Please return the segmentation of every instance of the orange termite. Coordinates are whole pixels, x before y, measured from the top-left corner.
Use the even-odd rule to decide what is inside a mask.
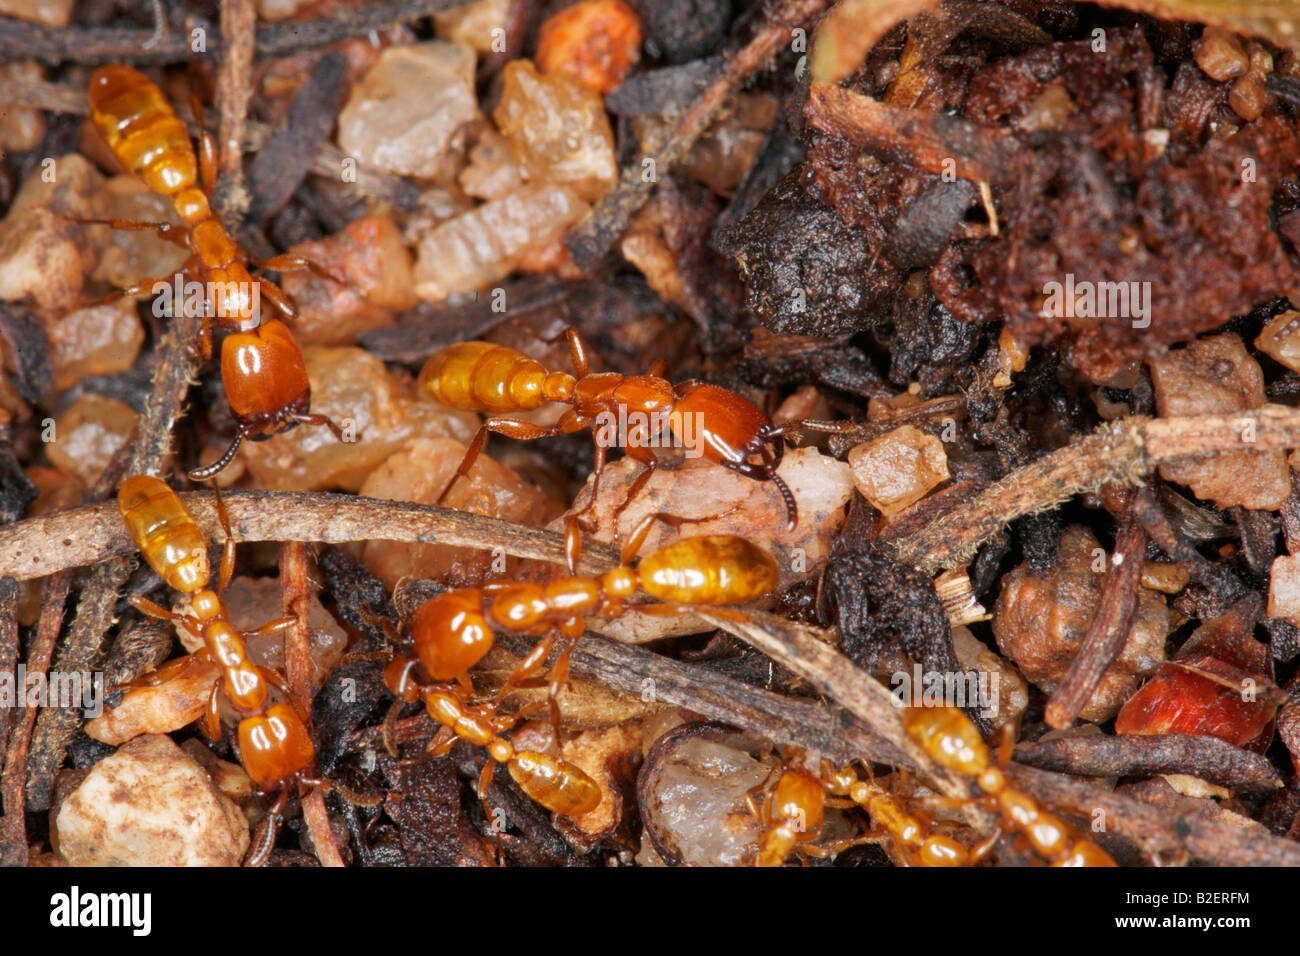
[[[191,257],[185,267],[203,277],[209,294],[202,335],[203,357],[211,356],[211,317],[234,331],[222,345],[222,380],[238,428],[233,442],[217,463],[191,472],[192,480],[208,480],[229,464],[244,439],[262,439],[300,423],[327,425],[341,441],[343,431],[325,416],[309,414],[310,388],[302,353],[287,326],[276,320],[262,321],[257,300],[261,294],[289,319],[295,312],[281,290],[267,279],[249,274],[245,255],[211,208],[207,198],[215,179],[215,149],[211,135],[203,131],[199,162],[185,127],[159,88],[140,72],[124,65],[109,65],[94,71],[88,87],[92,121],[122,163],[155,192],[171,199],[179,216],[184,220]],[[172,227],[165,223],[118,220],[81,220],[130,229],[153,229],[167,237]],[[282,255],[258,264],[271,269],[317,268],[298,256]],[[142,281],[126,290],[126,294],[142,294],[166,279]],[[195,112],[200,121],[202,114],[196,103]]]
[[[158,478],[143,475],[128,478],[119,489],[119,509],[128,532],[148,563],[165,581],[189,599],[182,613],[174,613],[138,596],[131,601],[139,610],[151,616],[174,621],[202,638],[205,647],[197,653],[219,664],[223,679],[214,685],[204,725],[207,731],[219,726],[219,696],[223,691],[230,704],[242,715],[238,733],[244,765],[255,784],[263,791],[281,790],[311,770],[315,754],[306,726],[287,704],[269,704],[269,686],[283,687],[283,681],[272,671],[254,664],[246,656],[245,634],[233,628],[220,596],[234,571],[234,540],[227,537],[216,590],[209,589],[210,569],[204,536],[174,491]],[[255,633],[272,633],[292,625],[292,618],[274,620]]]
[[[272,831],[291,789],[327,785],[314,778],[315,750],[308,728],[296,709],[288,703],[270,701],[271,686],[288,695],[283,679],[274,671],[255,664],[247,657],[246,638],[284,630],[295,622],[291,617],[277,619],[252,632],[241,632],[232,625],[221,596],[234,571],[235,549],[222,503],[218,497],[218,513],[227,532],[216,590],[209,588],[211,573],[204,535],[175,492],[158,478],[142,475],[126,479],[118,493],[119,510],[130,536],[154,571],[188,600],[181,612],[173,612],[137,595],[131,602],[149,616],[173,621],[203,640],[203,648],[145,678],[144,683],[155,683],[185,668],[216,663],[222,676],[213,686],[207,710],[200,722],[205,734],[214,739],[220,736],[220,698],[222,694],[240,716],[237,737],[242,764],[259,791],[279,794],[271,813]]]
[[[491,649],[497,632],[544,637],[503,685],[497,699],[498,705],[512,687],[530,686],[552,651],[557,637],[562,637],[561,653],[548,677],[552,724],[560,724],[555,699],[567,679],[569,654],[584,631],[586,616],[616,617],[633,608],[644,613],[667,615],[684,613],[699,605],[711,607],[748,603],[775,589],[780,577],[774,557],[740,536],[716,535],[682,538],[644,557],[633,568],[632,561],[658,515],[648,515],[623,544],[621,566],[596,577],[574,575],[580,542],[576,522],[570,522],[566,532],[566,550],[571,574],[544,584],[504,582],[446,592],[423,603],[412,616],[406,641],[410,657],[419,662],[428,678],[436,682],[459,680]],[[632,605],[630,600],[640,592],[666,603]]]
[[[930,832],[930,821],[924,815],[908,810],[903,801],[872,780],[862,780],[850,766],[834,771],[824,770],[820,778],[798,767],[787,768],[767,796],[761,811],[754,810],[763,824],[763,833],[754,865],[762,867],[781,866],[796,848],[809,855],[832,856],[855,844],[876,839],[872,836],[845,840],[828,847],[819,847],[812,844],[821,834],[828,794],[844,798],[866,811],[879,831],[888,836],[898,857],[908,866],[935,867],[967,866],[977,861],[991,849],[994,839],[986,840],[972,851],[950,837]]]
[[[797,505],[789,488],[776,473],[784,455],[783,431],[746,398],[719,386],[693,381],[675,386],[662,377],[662,361],[643,376],[588,372],[587,349],[575,329],[566,330],[575,373],[553,372],[514,349],[481,341],[458,343],[439,350],[425,363],[418,381],[423,394],[455,409],[489,413],[439,502],[457,479],[466,474],[483,448],[489,432],[525,440],[576,432],[594,425],[626,423],[625,452],[648,468],[634,481],[628,497],[633,498],[650,477],[658,462],[649,444],[664,428],[707,460],[759,481],[772,481],[783,497],[791,530],[797,522]],[[554,426],[539,426],[500,415],[536,409],[550,401],[570,405]],[[607,441],[597,440],[591,501],[595,501],[605,461]]]
[[[491,758],[481,772],[477,788],[480,799],[485,801],[495,762],[505,764],[513,779],[528,796],[556,814],[574,816],[594,810],[601,800],[598,784],[578,768],[543,753],[516,750],[512,742],[502,735],[514,724],[516,718],[498,716],[495,711],[486,712],[469,706],[457,687],[420,685],[413,680],[414,662],[397,657],[384,672],[390,692],[400,700],[408,702],[422,701],[427,712],[442,728],[429,751],[435,756],[445,754],[459,738],[485,748]]]
[[[1011,786],[1000,768],[992,763],[987,747],[971,721],[958,708],[946,707],[908,707],[903,714],[903,726],[908,735],[939,765],[973,779],[985,796],[981,799],[1000,816],[1004,828],[1018,835],[1021,842],[1053,867],[1107,867],[1117,865],[1105,851],[1077,833],[1071,825],[1057,815],[1039,808],[1033,798]]]

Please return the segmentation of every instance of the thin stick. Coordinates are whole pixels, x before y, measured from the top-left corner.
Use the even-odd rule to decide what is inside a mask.
[[[1162,463],[1219,451],[1268,450],[1300,447],[1300,410],[1278,405],[1269,405],[1235,414],[1153,419],[1139,416],[1123,418],[1100,427],[1096,432],[1042,457],[1002,478],[978,495],[934,519],[924,530],[897,543],[895,552],[897,559],[931,573],[968,563],[978,548],[1016,518],[1052,508],[1077,494],[1096,491],[1109,482],[1123,487],[1136,485]]]
[[[1126,644],[1137,610],[1142,561],[1145,551],[1146,539],[1136,515],[1137,496],[1130,492],[1125,503],[1110,572],[1103,585],[1097,610],[1064,679],[1047,704],[1044,720],[1051,726],[1060,729],[1071,725],[1091,699],[1105,672],[1115,661]]]
[[[223,50],[216,81],[216,104],[219,114],[218,145],[217,151],[218,185],[222,200],[220,212],[229,219],[232,228],[237,228],[247,211],[250,199],[244,178],[242,148],[245,137],[245,125],[252,94],[252,64],[256,35],[257,12],[253,0],[221,0],[221,31]]]
[[[748,44],[728,59],[720,74],[670,128],[652,156],[640,158],[622,174],[620,181],[569,235],[566,244],[575,263],[584,270],[589,270],[599,263],[616,239],[625,231],[633,216],[647,201],[658,177],[665,174],[692,146],[717,117],[730,96],[753,74],[764,67],[779,49],[791,42],[791,29],[812,23],[830,4],[830,0],[785,0],[772,13]],[[651,162],[657,175],[646,177],[644,165]]]
[[[310,633],[308,615],[311,588],[308,566],[307,546],[301,542],[287,542],[281,547],[280,564],[280,577],[282,588],[282,609],[285,615],[294,617],[297,621],[285,632],[285,661],[286,679],[295,703],[309,721],[311,713],[313,668],[310,652]],[[315,788],[302,799],[303,811],[318,859],[324,867],[343,867],[344,863],[338,849],[320,788]]]
[[[499,548],[507,555],[553,561],[563,561],[563,535],[492,518],[424,505],[329,493],[271,492],[230,492],[225,495],[234,541],[297,541],[336,543],[373,540],[437,543],[476,548]],[[0,576],[9,575],[21,580],[45,576],[61,569],[88,565],[136,550],[123,525],[115,503],[107,502],[32,518],[0,528]],[[181,493],[181,500],[213,544],[223,540],[210,492]],[[616,551],[593,541],[584,547],[582,573],[595,573],[607,567],[600,559],[616,560]]]
[[[0,779],[0,797],[3,801],[5,812],[0,840],[0,866],[25,866],[28,858],[28,849],[25,820],[26,805],[27,759],[38,708],[26,706],[26,686],[20,699],[22,718],[14,728],[6,752],[6,761],[3,775]],[[57,639],[62,627],[65,605],[71,580],[71,572],[61,572],[46,583],[35,640],[27,653],[27,671],[29,675],[46,675],[50,668]]]
[[[1015,760],[1026,765],[1070,774],[1102,777],[1141,776],[1175,773],[1192,775],[1234,790],[1246,792],[1268,792],[1283,786],[1276,769],[1263,755],[1244,750],[1213,737],[1178,734],[1144,735],[1114,735],[1094,734],[1017,745],[1014,752]]]
[[[35,59],[53,63],[73,62],[91,64],[113,62],[148,64],[185,62],[190,52],[191,34],[173,32],[150,45],[156,34],[155,30],[108,28],[47,27],[14,19],[0,19],[0,60]],[[390,0],[361,11],[349,10],[334,16],[310,20],[260,25],[256,32],[256,51],[263,56],[278,56],[329,44],[419,18],[434,12],[462,5],[468,0]],[[221,54],[221,45],[216,37],[208,37],[208,53]]]
[[[185,397],[196,366],[199,316],[183,314],[173,318],[158,347],[153,387],[125,458],[116,460],[127,475],[154,473],[171,452],[172,428],[183,412]],[[103,641],[113,623],[120,592],[136,562],[121,557],[93,568],[81,589],[78,609],[57,660],[59,669],[70,672],[93,671],[104,656]],[[53,776],[62,764],[67,745],[83,720],[76,709],[46,708],[39,715],[28,765],[27,801],[36,810],[48,809],[53,793]],[[97,483],[91,495],[101,496],[121,479],[111,468]]]

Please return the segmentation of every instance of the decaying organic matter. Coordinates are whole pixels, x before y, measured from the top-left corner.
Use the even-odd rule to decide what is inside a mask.
[[[1281,4],[1062,0],[780,0],[403,0],[322,4],[176,1],[140,14],[120,4],[13,4],[0,36],[0,862],[23,864],[524,865],[1300,865],[1300,297],[1300,21]],[[105,711],[11,701],[19,672],[48,680],[102,672]],[[274,774],[253,724],[297,752]],[[162,505],[118,508],[114,496],[144,483]],[[199,24],[209,45],[197,56],[184,40]]]

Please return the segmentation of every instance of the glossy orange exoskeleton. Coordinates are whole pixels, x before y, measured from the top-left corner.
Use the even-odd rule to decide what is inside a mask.
[[[204,357],[211,355],[211,318],[234,332],[222,344],[222,380],[238,430],[232,443],[216,463],[190,473],[193,481],[211,478],[229,464],[244,439],[262,439],[301,423],[326,425],[342,440],[342,430],[325,416],[309,414],[310,386],[302,353],[288,327],[278,320],[263,320],[258,304],[262,295],[287,317],[295,315],[290,302],[272,281],[249,274],[245,255],[212,209],[207,198],[215,178],[215,149],[206,131],[201,138],[201,163],[196,158],[187,130],[160,89],[140,72],[124,65],[109,65],[94,71],[88,88],[92,121],[122,163],[157,193],[170,198],[184,223],[191,257],[186,267],[203,278],[209,291],[202,338]],[[282,255],[259,264],[272,269],[313,268],[313,264],[296,256]],[[173,227],[166,223],[110,220],[101,221],[116,228],[153,229],[168,236]],[[128,295],[148,292],[165,279],[151,279],[125,290]]]
[[[575,329],[566,330],[575,373],[553,372],[514,349],[480,341],[457,343],[439,350],[427,361],[418,378],[422,393],[452,408],[489,414],[471,443],[451,482],[466,474],[481,451],[490,432],[525,440],[575,432],[603,423],[622,424],[620,439],[627,454],[647,467],[629,489],[629,501],[649,479],[658,462],[650,441],[666,427],[676,440],[710,461],[758,481],[772,481],[783,496],[791,529],[797,523],[797,507],[792,493],[776,472],[784,455],[783,433],[754,404],[734,392],[708,383],[690,382],[675,386],[663,377],[660,362],[645,375],[588,372],[587,349]],[[501,416],[539,408],[550,401],[570,405],[554,426],[541,426]],[[609,440],[597,439],[591,502],[595,501]]]
[[[1105,867],[1117,865],[1105,851],[1082,836],[1064,819],[1039,807],[1034,799],[1011,785],[1001,769],[991,761],[987,746],[968,717],[955,707],[910,707],[903,711],[903,726],[908,735],[939,765],[973,779],[984,795],[980,800],[998,814],[1005,829],[1018,835],[1018,842],[1054,867]]]

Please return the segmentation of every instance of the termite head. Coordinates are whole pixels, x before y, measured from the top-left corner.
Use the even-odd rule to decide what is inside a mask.
[[[793,530],[797,523],[797,507],[793,494],[776,472],[784,455],[783,433],[758,407],[740,395],[718,386],[705,383],[692,383],[682,387],[669,419],[670,426],[678,441],[704,458],[758,481],[772,481],[780,491],[786,506],[789,530]]]

